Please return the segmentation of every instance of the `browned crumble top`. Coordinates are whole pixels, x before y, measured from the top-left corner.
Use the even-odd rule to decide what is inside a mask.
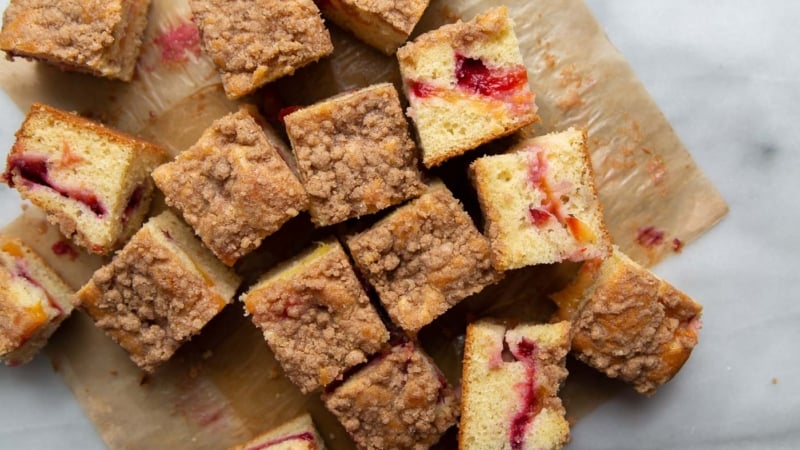
[[[464,298],[499,280],[501,276],[491,268],[489,243],[478,231],[460,204],[444,185],[439,184],[418,199],[400,208],[368,230],[349,239],[347,243],[358,268],[375,288],[393,321],[408,331],[415,332]]]
[[[292,74],[295,70],[332,52],[333,48],[329,34],[323,23],[318,10],[311,0],[191,0],[191,6],[195,22],[201,31],[204,49],[223,74],[226,93],[237,98],[254,90],[261,85],[285,75]]]
[[[328,409],[332,411],[361,448],[370,450],[397,449],[425,450],[438,441],[441,435],[456,422],[459,410],[458,402],[452,390],[443,376],[428,358],[411,344],[394,347],[388,354],[369,364],[350,378],[333,392],[322,397]]]
[[[367,356],[377,352],[390,336],[371,304],[341,247],[336,243],[336,249],[329,252],[287,279],[268,279],[263,289],[257,285],[245,299],[248,309],[253,315],[253,321],[264,330],[264,335],[288,377],[306,393],[339,379],[346,370],[367,360]]]
[[[286,125],[298,163],[300,173],[311,200],[310,212],[315,223],[320,226],[328,225],[366,214],[370,214],[418,195],[424,190],[417,167],[417,150],[409,135],[408,128],[396,90],[391,84],[383,84],[331,99],[296,112],[286,117]]]
[[[376,15],[396,29],[405,33],[410,34],[422,13],[428,4],[430,0],[342,0],[346,4],[351,4],[357,8]]]
[[[697,342],[696,329],[692,329],[693,321],[699,317],[702,308],[687,296],[643,269],[636,270],[632,267],[620,264],[612,282],[598,286],[591,294],[573,326],[575,333],[572,344],[578,358],[609,376],[631,383],[638,392],[650,395],[662,384],[670,380],[684,364]]]
[[[145,228],[135,235],[110,263],[95,272],[91,280],[77,295],[77,303],[94,319],[95,323],[131,354],[132,360],[145,371],[151,372],[161,363],[167,360],[182,343],[201,330],[203,326],[221,310],[226,303],[208,287],[205,280],[198,272],[188,270],[172,249],[164,246],[153,237],[149,228]]]
[[[46,53],[65,61],[69,61],[78,65],[85,65],[99,58],[114,43],[113,29],[122,19],[120,5],[121,1],[71,0],[48,1],[44,0],[12,0],[4,14],[4,25],[0,41],[0,46],[5,50],[16,50],[32,53]]]
[[[187,221],[210,249],[227,265],[231,265],[242,256],[257,248],[265,237],[275,232],[288,220],[306,208],[308,200],[302,186],[272,145],[252,116],[243,110],[220,118],[207,130],[196,144],[178,156],[175,161],[159,167],[153,174],[156,184],[164,192],[167,204],[180,210]]]

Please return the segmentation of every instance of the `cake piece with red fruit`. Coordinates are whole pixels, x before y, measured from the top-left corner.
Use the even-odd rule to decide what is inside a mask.
[[[557,320],[572,320],[572,352],[578,359],[611,377],[632,384],[637,392],[648,395],[654,394],[657,388],[673,378],[688,359],[698,340],[702,307],[688,296],[634,261],[615,247],[606,260],[593,260],[585,262],[574,281],[551,298],[558,304]]]
[[[462,385],[461,419],[458,446],[462,450],[496,450],[560,449],[569,441],[569,425],[565,417],[565,410],[557,393],[567,374],[565,363],[570,346],[569,321],[552,324],[522,324],[511,326],[485,319],[468,326],[465,344]]]
[[[417,149],[410,136],[397,91],[392,84],[383,83],[340,95],[298,110],[284,117],[287,132],[296,156],[301,178],[310,198],[310,212],[313,222],[318,226],[328,225],[375,212],[419,195],[425,189],[417,164]]]
[[[263,276],[241,299],[245,303],[246,311],[253,316],[253,322],[262,329],[264,336],[288,378],[306,394],[340,379],[347,370],[366,361],[370,355],[377,353],[389,338],[389,334],[364,290],[339,242],[331,238],[279,265]]]
[[[41,104],[34,104],[16,135],[16,141],[8,157],[4,181],[18,190],[21,196],[45,211],[50,222],[58,226],[63,234],[73,239],[75,243],[95,253],[106,254],[122,245],[141,225],[148,212],[153,189],[150,172],[167,158],[160,147],[111,129],[93,121]]]
[[[229,450],[326,450],[324,442],[314,426],[313,422],[309,414],[303,414],[280,425],[256,437],[244,444],[233,447]]]
[[[411,342],[395,346],[363,367],[330,392],[323,394],[322,399],[326,406],[338,419],[361,449],[427,449],[437,442],[445,431],[456,423],[458,415],[458,401],[452,388],[431,359]]]
[[[350,31],[357,37],[366,43],[388,55],[394,54],[400,45],[406,41],[429,4],[429,0],[316,0],[324,16],[341,27]]]
[[[146,26],[150,0],[55,0],[51,1],[37,0],[10,0],[3,17],[3,26],[0,32],[0,48],[11,57],[17,56],[39,60],[55,66],[63,70],[87,73],[97,76],[126,81],[132,81]]]
[[[0,235],[0,360],[8,365],[17,365],[29,362],[45,344],[50,336],[73,309],[70,299],[74,292],[50,266],[37,254],[19,239]]]
[[[508,270],[530,265],[545,264],[567,261],[579,261],[606,256],[610,251],[610,243],[595,185],[590,157],[586,149],[586,134],[574,129],[525,140],[505,154],[481,157],[470,165],[470,175],[476,189],[485,220],[485,231],[492,245],[492,263],[498,270]]]
[[[203,48],[216,65],[222,76],[223,87],[228,97],[234,99],[247,95],[267,83],[284,76],[293,74],[297,69],[316,61],[332,52],[333,48],[328,31],[325,27],[318,8],[311,0],[190,0],[193,18],[200,31]]]
[[[172,213],[166,211],[148,221],[114,257],[112,261],[95,272],[90,281],[79,290],[75,297],[75,303],[89,314],[97,326],[128,351],[133,361],[146,372],[152,372],[162,363],[168,360],[182,343],[186,342],[230,302],[240,282],[240,278],[222,264],[194,235],[191,229]]]
[[[303,187],[280,154],[284,145],[267,125],[259,123],[259,118],[246,107],[215,121],[192,147],[178,155],[174,160],[155,169],[152,175],[156,184],[163,193],[167,204],[179,210],[207,247],[227,265],[231,266],[240,258],[258,247],[264,238],[278,230],[282,225],[307,207],[308,199]]]
[[[394,323],[411,333],[416,332],[468,296],[479,292],[486,286],[499,281],[501,275],[491,267],[489,242],[481,235],[460,203],[441,181],[435,181],[422,196],[397,209],[368,229],[347,239],[347,244],[357,267],[369,283],[375,287],[381,301]]]
[[[407,98],[410,104],[408,114],[415,123],[422,149],[424,166],[432,167],[492,140],[509,134],[538,120],[533,94],[529,88],[527,71],[520,53],[518,42],[506,7],[498,7],[479,15],[471,21],[450,24],[422,35],[398,50],[397,55]]]

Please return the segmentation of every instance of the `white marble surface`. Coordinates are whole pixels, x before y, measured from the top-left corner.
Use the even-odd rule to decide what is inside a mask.
[[[800,449],[800,352],[794,347],[800,340],[800,286],[792,276],[798,267],[799,241],[793,231],[800,216],[798,170],[800,166],[800,94],[800,3],[789,0],[752,1],[738,0],[659,0],[639,1],[587,0],[613,41],[627,57],[698,162],[728,200],[732,212],[717,227],[675,257],[658,266],[656,271],[705,305],[701,343],[679,376],[649,400],[628,392],[604,405],[574,426],[572,449]],[[53,374],[46,359],[41,357],[28,366],[14,369],[0,368],[0,449],[100,449],[104,446],[57,375]],[[0,151],[6,152],[23,115],[0,93]],[[16,193],[0,186],[0,219],[4,224],[18,213]]]

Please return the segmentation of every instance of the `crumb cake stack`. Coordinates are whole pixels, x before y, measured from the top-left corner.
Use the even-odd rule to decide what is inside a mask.
[[[566,376],[565,361],[570,346],[569,321],[552,324],[522,324],[511,327],[487,319],[468,325],[465,344],[462,385],[462,397],[459,448],[463,450],[496,450],[560,449],[569,441],[569,425],[565,417],[565,410],[557,393]]]
[[[425,166],[432,167],[492,140],[509,134],[538,120],[533,93],[529,89],[527,73],[506,7],[499,7],[488,11],[465,23],[459,21],[422,35],[398,50],[397,55],[406,95],[410,104],[408,113],[416,125]]]
[[[153,372],[158,365],[168,360],[181,344],[188,340],[231,301],[240,282],[239,278],[219,261],[195,237],[191,229],[170,212],[164,212],[148,221],[114,257],[112,261],[95,272],[92,278],[76,295],[76,305],[85,310],[98,326],[129,352],[132,360],[145,371]]]
[[[63,234],[71,238],[79,245],[94,253],[107,254],[125,242],[141,225],[149,209],[153,185],[150,175],[151,171],[166,158],[164,152],[160,147],[113,130],[93,121],[41,104],[34,104],[16,135],[16,141],[8,157],[4,181],[19,191],[20,195],[45,211],[50,222],[58,226]]]
[[[49,265],[37,254],[20,240],[0,235],[0,360],[8,365],[18,365],[28,362],[44,346],[51,335],[71,312],[73,308],[70,302],[73,291]]]
[[[485,220],[485,231],[492,245],[492,262],[498,270],[508,270],[530,265],[582,260],[604,257],[610,250],[610,239],[604,223],[601,206],[597,196],[589,154],[586,148],[586,135],[581,131],[570,129],[566,131],[525,140],[505,154],[481,157],[470,165],[470,175],[476,189]]]
[[[478,231],[460,203],[442,182],[436,181],[430,185],[425,194],[394,211],[367,230],[349,238],[346,243],[360,272],[376,290],[383,305],[394,323],[413,334],[465,298],[500,280],[501,276],[491,267],[489,243]]]
[[[33,0],[11,0],[3,16],[3,27],[0,33],[0,48],[11,57],[17,56],[35,59],[54,65],[65,70],[88,73],[93,75],[131,82],[147,22],[147,16],[150,0],[57,0],[53,1]]]
[[[249,94],[265,84],[286,75],[291,75],[298,69],[331,53],[333,48],[328,31],[325,27],[317,7],[312,0],[190,0],[194,21],[200,29],[203,47],[220,71],[224,89],[228,97],[234,99]]]
[[[317,2],[324,16],[343,28],[349,30],[357,37],[366,43],[388,55],[394,54],[397,50],[408,38],[427,7],[430,0],[321,0]]]
[[[611,256],[604,260],[586,261],[571,284],[552,296],[559,308],[557,319],[572,321],[572,351],[577,358],[609,376],[630,383],[640,393],[652,395],[658,387],[671,379],[688,359],[698,339],[702,307],[689,297],[635,262],[614,247]]]
[[[456,423],[458,415],[458,401],[453,390],[443,375],[428,356],[411,342],[395,346],[369,363],[330,392],[326,392],[322,398],[327,408],[336,416],[360,449],[376,450],[385,449],[427,449],[437,442],[447,429]]]
[[[309,414],[304,414],[291,420],[260,435],[244,444],[232,448],[229,450],[325,450],[325,446],[321,437],[315,428],[311,418]]]
[[[398,94],[392,84],[383,83],[334,97],[291,113],[283,119],[296,157],[301,178],[310,198],[310,212],[313,222],[318,226],[331,225],[348,219],[373,213],[419,195],[425,189],[417,165],[417,149],[410,137],[406,120],[403,114]]]
[[[159,167],[153,173],[153,179],[165,196],[166,203],[179,210],[208,248],[227,265],[231,266],[241,257],[257,248],[265,237],[275,232],[287,221],[307,208],[308,198],[301,184],[279,153],[280,142],[270,138],[274,133],[266,134],[258,120],[248,109],[244,108],[216,120],[192,147],[178,155],[175,160]]]
[[[268,343],[288,378],[306,394],[340,379],[347,370],[366,361],[370,355],[377,353],[389,338],[389,333],[368,298],[339,242],[332,238],[309,249],[265,274],[241,299],[256,325],[261,328]]]

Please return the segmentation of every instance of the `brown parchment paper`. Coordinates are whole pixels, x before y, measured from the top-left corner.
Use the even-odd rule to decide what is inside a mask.
[[[715,224],[728,211],[723,199],[698,168],[622,56],[613,47],[581,0],[526,1],[508,0],[543,122],[520,135],[539,134],[573,125],[588,128],[595,171],[609,229],[621,249],[648,266],[673,253]],[[322,405],[317,394],[303,395],[287,381],[260,334],[235,301],[153,376],[144,376],[117,345],[96,328],[79,310],[55,334],[46,351],[110,449],[221,449],[239,443],[305,410],[310,410],[330,449],[355,448],[343,429]],[[165,58],[164,37],[180,27],[191,26],[186,0],[155,0],[136,80],[129,85],[61,72],[44,65],[20,60],[0,63],[0,85],[24,111],[34,100],[82,112],[164,145],[172,155],[190,146],[213,120],[239,107],[225,98],[211,63],[191,42],[178,57]],[[453,383],[458,383],[465,324],[480,316],[512,317],[519,320],[546,320],[552,309],[545,295],[563,285],[576,270],[573,264],[529,268],[508,273],[504,281],[459,304],[420,332],[419,340]],[[274,122],[280,106],[310,103],[343,91],[382,81],[401,83],[396,61],[370,49],[340,30],[332,29],[335,54],[275,83],[249,100],[263,106],[266,117]],[[238,263],[235,269],[245,277],[243,289],[267,268],[331,233],[343,235],[364,224],[350,224],[317,231],[303,214],[266,239],[261,248]],[[30,206],[6,231],[31,243],[77,289],[104,261],[75,249],[75,255],[55,255],[51,246],[62,237]],[[617,393],[622,386],[570,361],[570,375],[561,393],[573,421]],[[445,164],[432,175],[442,177],[480,224],[480,214],[465,174],[467,164],[478,154],[503,150],[520,137],[511,137]],[[468,19],[496,2],[434,0],[417,28],[416,34],[461,17]],[[450,432],[438,447],[453,448],[455,436]],[[157,200],[154,210],[165,207]]]

